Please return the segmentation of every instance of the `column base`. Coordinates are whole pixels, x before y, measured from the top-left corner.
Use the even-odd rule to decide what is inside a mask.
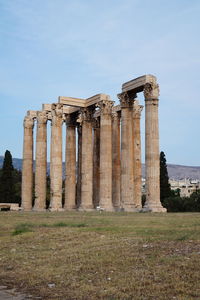
[[[167,209],[165,208],[160,205],[146,205],[142,208],[142,212],[163,212],[161,213],[167,212]]]
[[[83,206],[80,206],[78,209],[78,211],[82,212],[87,211],[87,212],[92,211],[96,210],[93,208],[95,207],[87,206],[89,207],[85,206],[87,207]]]
[[[123,207],[121,207],[121,211],[128,212],[140,212],[142,208],[129,205],[123,205]]]
[[[46,210],[46,208],[41,208],[33,207],[32,211],[37,212],[45,212]]]
[[[116,207],[114,206],[113,208],[115,212],[120,212],[121,211],[121,207]]]
[[[115,212],[117,210],[113,207],[107,207],[97,206],[96,209],[98,211],[112,212]]]
[[[31,208],[27,208],[21,207],[21,211],[28,212],[28,211],[32,211],[32,206]]]
[[[64,209],[62,208],[57,208],[49,207],[48,210],[52,212],[57,212],[55,211],[60,212],[64,211]]]
[[[68,207],[64,206],[63,210],[66,211],[73,211],[77,210],[77,207],[76,206]]]

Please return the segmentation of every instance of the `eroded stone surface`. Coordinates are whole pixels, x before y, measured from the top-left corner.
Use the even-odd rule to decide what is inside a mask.
[[[27,114],[24,119],[24,132],[23,151],[23,155],[22,176],[22,209],[26,211],[28,211],[32,209],[32,203],[33,183],[33,135],[34,119],[31,115]]]
[[[140,117],[143,108],[136,99],[137,93],[143,91],[145,98],[145,136],[146,184],[146,202],[143,211],[153,211],[158,212],[165,211],[160,202],[159,171],[159,143],[158,110],[159,87],[154,75],[145,75],[122,84],[122,93],[119,94],[120,104],[115,106],[107,94],[98,94],[89,98],[59,97],[59,103],[43,104],[42,112],[28,111],[24,121],[24,142],[22,188],[22,206],[24,210],[32,210],[33,169],[33,134],[34,120],[37,119],[36,158],[35,187],[35,203],[34,210],[38,211],[45,209],[46,195],[46,123],[51,121],[51,140],[50,171],[51,191],[50,210],[62,210],[62,123],[66,122],[66,151],[65,160],[66,164],[65,193],[65,199],[64,210],[78,209],[88,211],[97,207],[107,211],[119,210],[130,211],[141,211],[141,158]]]

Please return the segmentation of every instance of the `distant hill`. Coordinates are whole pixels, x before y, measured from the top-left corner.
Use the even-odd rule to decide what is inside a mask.
[[[196,179],[200,180],[200,166],[195,167],[193,166],[187,166],[171,164],[168,164],[168,173],[170,178],[179,179],[185,178]]]
[[[192,179],[196,179],[200,180],[200,166],[186,166],[182,165],[168,164],[168,173],[170,178],[179,179],[188,178]],[[13,159],[13,164],[15,168],[21,170],[22,166],[22,159],[14,158]],[[0,156],[0,169],[2,166],[4,157],[2,156]],[[142,174],[144,178],[145,170],[145,166],[143,163],[142,168]],[[47,170],[48,168],[48,174],[50,169],[50,164],[48,162]],[[63,170],[64,168],[64,162],[63,164]]]
[[[171,164],[167,164],[167,166],[169,178],[178,179],[182,179],[186,178],[191,179],[196,179],[200,180],[200,166],[188,166]],[[142,168],[142,176],[145,177],[145,166],[143,163]]]
[[[14,158],[12,158],[13,162],[14,168],[20,170],[22,169],[22,159]],[[0,156],[0,168],[2,168],[4,157],[5,156]]]

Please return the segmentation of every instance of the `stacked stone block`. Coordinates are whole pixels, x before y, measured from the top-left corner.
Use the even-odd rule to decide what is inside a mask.
[[[124,211],[135,212],[142,211],[162,212],[166,211],[162,206],[160,202],[159,171],[159,142],[158,109],[159,88],[154,75],[145,75],[123,84],[121,93],[117,95],[121,105],[115,105],[108,95],[101,94],[85,99],[66,97],[59,97],[57,103],[43,105],[42,111],[28,111],[24,121],[24,138],[22,184],[22,208],[26,211],[34,210],[41,211],[46,209],[46,183],[47,161],[47,122],[51,122],[50,169],[50,204],[48,209],[52,211],[69,210],[76,209],[86,211],[97,209],[108,211]],[[141,203],[141,151],[140,120],[143,107],[136,98],[138,92],[144,92],[145,102],[145,153],[146,175],[146,202],[143,209]],[[64,206],[62,196],[63,183],[62,162],[62,127],[64,122],[66,124],[65,183]],[[37,124],[35,166],[35,199],[33,199],[33,131],[35,120]]]

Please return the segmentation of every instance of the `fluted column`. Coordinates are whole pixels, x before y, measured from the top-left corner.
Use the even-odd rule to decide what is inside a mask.
[[[88,211],[93,209],[94,208],[93,201],[93,145],[92,124],[92,116],[93,112],[94,111],[89,108],[85,108],[81,110],[82,126],[82,148],[81,155],[82,153],[81,162],[81,203],[79,209],[80,210]]]
[[[114,112],[112,115],[112,198],[113,206],[116,211],[120,210],[120,205],[121,207],[120,200],[120,119],[119,112]]]
[[[146,181],[146,200],[145,205],[143,209],[144,211],[161,212],[167,211],[162,206],[160,202],[160,172],[159,149],[159,136],[158,113],[158,106],[159,88],[158,84],[153,83],[146,83],[144,88],[145,104],[145,149]]]
[[[136,95],[134,94],[132,95],[124,92],[118,95],[121,105],[121,206],[122,210],[127,211],[135,211],[136,209],[134,205],[133,177],[133,143],[132,139],[133,133],[132,122],[133,106],[133,102]]]
[[[142,177],[141,156],[141,145],[140,126],[140,122],[141,114],[143,107],[143,106],[139,104],[137,100],[136,99],[133,105],[133,180],[134,188],[133,186],[134,194],[134,204],[136,209],[141,210],[142,206],[141,199],[141,193]]]
[[[34,121],[32,117],[30,116],[25,116],[24,121],[24,131],[23,152],[23,156],[22,177],[22,209],[26,211],[30,211],[32,208],[33,185],[33,133]]]
[[[101,113],[100,120],[100,207],[107,211],[113,211],[112,196],[112,117],[111,115],[112,111],[113,101],[107,100],[102,101],[97,104],[100,108]]]
[[[47,160],[47,131],[46,127],[47,123],[47,112],[43,111],[39,112],[37,112],[37,126],[36,147],[36,155],[35,162],[36,160],[35,171],[35,197],[34,210],[37,211],[41,211],[46,209],[46,192]]]
[[[65,202],[64,209],[68,210],[72,210],[76,208],[76,202],[75,204],[76,194],[76,121],[74,116],[69,114],[66,118],[66,150],[65,167],[66,171],[65,186]]]
[[[51,193],[50,205],[49,209],[53,211],[60,210],[62,209],[62,124],[63,120],[62,105],[60,104],[52,104],[52,111],[51,138],[51,160],[50,165],[51,163],[50,174],[50,195]]]
[[[78,123],[77,129],[78,137],[78,159],[77,168],[78,166],[77,172],[77,176],[76,193],[76,205],[78,209],[81,203],[81,176],[82,154],[82,128],[81,123]]]
[[[100,125],[99,118],[97,118],[93,123],[93,202],[95,209],[98,205],[99,207],[99,198],[100,180]]]

